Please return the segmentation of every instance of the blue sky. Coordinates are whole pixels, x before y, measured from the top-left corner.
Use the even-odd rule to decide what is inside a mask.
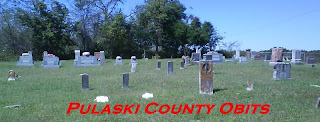
[[[238,41],[240,44],[240,49],[245,49],[249,48],[255,51],[263,50],[267,50],[273,47],[284,47],[289,49],[320,50],[320,6],[320,0],[179,0],[185,5],[187,14],[192,14],[199,17],[202,22],[207,21],[212,23],[221,35],[225,37],[223,41],[227,42],[232,41]],[[125,14],[129,14],[136,5],[140,5],[144,3],[144,0],[127,0],[123,5],[119,6],[124,12]],[[58,0],[61,1],[65,0]]]

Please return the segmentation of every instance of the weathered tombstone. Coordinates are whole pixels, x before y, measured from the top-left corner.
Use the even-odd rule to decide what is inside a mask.
[[[198,66],[200,66],[199,70],[200,68],[199,75],[199,90],[200,94],[209,94],[209,95],[213,94],[213,74],[212,76],[213,68],[213,62],[211,61],[200,61],[200,65]]]
[[[247,58],[248,57],[240,57],[239,59],[239,63],[248,63]]]
[[[236,52],[235,59],[239,59],[240,55],[240,50],[236,50]]]
[[[317,100],[315,107],[317,109],[319,109],[320,107],[320,97],[318,97]]]
[[[123,65],[122,61],[122,57],[118,56],[117,55],[115,65]]]
[[[190,60],[189,56],[186,56],[185,60],[185,64],[186,66],[190,66],[191,64],[190,65]]]
[[[301,51],[296,49],[293,49],[292,52],[292,58],[290,63],[293,64],[302,64],[301,53]]]
[[[131,63],[131,71],[132,73],[136,71],[136,69],[137,63]]]
[[[135,63],[137,63],[138,64],[136,56],[131,56],[130,63],[130,64]]]
[[[16,76],[15,72],[12,70],[10,70],[8,74],[8,81],[14,81]]]
[[[199,62],[201,58],[200,55],[201,57],[200,53],[192,53],[192,57],[191,57],[193,61],[194,64],[199,64]]]
[[[159,61],[157,62],[157,66],[156,70],[160,70],[161,68],[161,61]]]
[[[60,68],[61,62],[60,64],[59,57],[57,57],[52,54],[48,54],[43,58],[42,65],[41,64],[42,68]]]
[[[104,51],[100,51],[100,62],[103,62],[104,64],[105,60],[105,52]]]
[[[251,57],[251,49],[246,49],[246,55],[247,59],[250,59]]]
[[[312,66],[312,64],[316,64],[316,60],[314,56],[310,56],[306,57],[306,62],[307,64],[311,64]]]
[[[168,67],[167,71],[168,69],[167,74],[169,75],[173,74],[173,62],[169,61],[168,62]]]
[[[128,88],[129,84],[129,73],[123,73],[123,79],[122,84],[122,88]]]
[[[265,54],[264,60],[267,61],[271,61],[271,55],[269,54]]]
[[[185,64],[183,60],[181,61],[180,62],[180,69],[184,69],[184,66]]]
[[[20,55],[18,62],[17,61],[17,66],[34,66],[33,56],[32,55],[32,51],[27,52],[29,53],[23,53],[21,57]]]
[[[269,62],[269,66],[274,66],[276,64],[283,64],[283,56],[282,51],[283,53],[283,48],[272,48],[271,62]]]
[[[275,64],[273,74],[273,79],[276,80],[286,80],[291,79],[291,71],[290,73],[291,68],[291,64],[287,63],[283,63],[285,64]]]
[[[78,59],[77,64],[75,61],[75,67],[83,67],[96,66],[100,66],[100,61],[99,63],[96,56],[84,55],[86,56],[79,56]]]
[[[257,52],[253,51],[251,52],[250,53],[250,58],[251,60],[255,60],[255,57],[254,59],[255,56],[254,57],[255,54]]]
[[[82,88],[84,91],[88,91],[89,89],[89,75],[85,73],[86,74],[81,74],[82,78]]]

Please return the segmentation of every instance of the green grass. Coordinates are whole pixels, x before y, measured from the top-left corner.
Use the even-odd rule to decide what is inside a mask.
[[[320,122],[320,110],[315,109],[316,98],[320,96],[320,88],[309,86],[315,84],[320,85],[320,67],[313,68],[309,65],[293,65],[291,70],[292,80],[281,80],[277,81],[271,80],[273,71],[273,68],[268,66],[268,62],[253,61],[248,64],[232,64],[228,62],[218,65],[214,65],[215,74],[213,75],[214,81],[214,88],[216,92],[212,95],[200,95],[198,88],[198,66],[194,65],[181,70],[179,68],[179,63],[180,59],[170,59],[174,63],[174,75],[167,76],[166,72],[168,59],[162,59],[162,67],[160,71],[154,70],[156,68],[157,60],[139,60],[136,73],[130,75],[130,79],[129,88],[125,89],[121,88],[122,80],[122,73],[130,71],[129,60],[124,60],[124,66],[113,66],[115,59],[109,60],[100,67],[93,67],[73,68],[73,60],[64,61],[60,69],[41,69],[40,62],[36,62],[36,67],[17,67],[15,62],[0,62],[0,121],[98,121],[188,121],[192,120],[209,121],[307,121]],[[166,114],[162,115],[158,113],[149,115],[144,112],[144,107],[151,102],[156,102],[161,105],[166,104],[216,104],[216,106],[210,114],[206,114],[206,108],[199,114]],[[101,111],[106,104],[113,106],[117,104],[141,104],[139,114],[124,114],[114,115],[110,114],[96,115],[89,114],[83,115],[79,113],[79,110],[71,111],[71,114],[66,114],[70,102],[78,102],[82,104],[97,104],[96,110]],[[264,115],[258,114],[221,114],[219,110],[221,105],[227,102],[231,102],[234,104],[271,104],[270,112]],[[82,91],[80,74],[88,72],[90,83],[90,91]],[[7,80],[8,71],[11,69],[22,76],[14,81],[9,83]],[[98,103],[93,101],[99,95],[109,96],[109,103]],[[251,80],[254,84],[254,90],[250,92],[246,91],[246,81]],[[140,96],[146,92],[154,93],[154,98],[146,100]],[[5,108],[6,105],[22,104],[21,108]]]

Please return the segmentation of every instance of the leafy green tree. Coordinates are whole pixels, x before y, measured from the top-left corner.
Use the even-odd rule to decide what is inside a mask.
[[[68,47],[74,45],[74,41],[70,37],[70,30],[71,32],[70,22],[67,21],[68,9],[62,4],[58,2],[54,1],[51,5],[51,9],[48,9],[46,4],[42,3],[44,2],[36,1],[30,14],[27,11],[21,10],[22,15],[20,13],[19,18],[24,25],[32,29],[32,36],[31,40],[32,44],[32,50],[34,51],[36,59],[40,59],[42,56],[42,52],[46,50],[47,51],[55,54],[59,56],[67,55],[69,52]]]

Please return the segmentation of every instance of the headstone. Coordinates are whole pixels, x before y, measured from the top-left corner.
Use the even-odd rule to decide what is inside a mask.
[[[161,68],[161,61],[159,61],[157,62],[157,66],[156,70],[160,70]]]
[[[44,57],[42,63],[42,68],[60,68],[61,63],[60,63],[59,59],[60,58],[53,55],[48,56],[50,55],[48,55]]]
[[[47,56],[48,54],[47,50],[46,52],[45,50],[43,53],[43,58]]]
[[[136,71],[136,69],[137,63],[131,63],[131,71],[132,73]]]
[[[118,56],[117,55],[115,65],[123,65],[122,61],[122,57]]]
[[[85,55],[87,56],[80,56],[79,55],[78,60],[79,61],[75,62],[75,67],[83,67],[96,66],[100,66],[100,61],[99,63],[96,56]]]
[[[102,60],[101,59],[101,55],[100,52],[94,52],[94,56],[96,56],[98,61]]]
[[[19,59],[17,63],[17,66],[34,66],[33,56],[32,55],[32,51],[29,51],[28,54],[26,54],[24,53],[21,57],[20,55]]]
[[[291,65],[289,63],[286,63],[282,64],[275,64],[274,68],[273,77],[274,80],[287,80],[291,78],[291,74],[290,69],[291,71]]]
[[[169,75],[173,74],[173,62],[169,61],[168,62],[168,69],[167,74]]]
[[[271,55],[269,54],[265,54],[264,60],[267,61],[271,61]]]
[[[269,62],[269,66],[274,66],[276,64],[283,64],[283,56],[282,51],[283,53],[283,48],[272,48],[271,62]]]
[[[235,56],[233,56],[231,60],[232,64],[235,64]],[[239,58],[238,57],[238,59],[239,59]]]
[[[254,55],[254,60],[261,60],[261,57],[260,52],[255,52]]]
[[[319,109],[320,107],[320,97],[318,97],[317,100],[315,107],[317,109]]]
[[[200,53],[192,53],[192,57],[191,57],[193,61],[193,63],[198,64],[199,64],[199,62],[201,58],[200,55],[201,57]]]
[[[212,61],[213,57],[213,55],[211,54],[203,54],[203,60],[210,61]]]
[[[213,94],[213,74],[212,76],[213,68],[213,62],[211,61],[200,61],[200,65],[198,66],[200,66],[199,70],[200,68],[199,75],[199,90],[200,94],[209,94],[209,95]]]
[[[138,63],[137,60],[136,56],[131,56],[130,63],[130,64],[134,63]]]
[[[250,59],[251,57],[251,49],[246,49],[246,55],[247,59]]]
[[[236,50],[236,52],[235,59],[239,59],[240,55],[240,50]]]
[[[190,66],[191,64],[190,65],[190,60],[189,56],[186,56],[185,60],[185,64],[186,66]]]
[[[128,88],[129,84],[129,73],[123,73],[123,79],[122,84],[122,88]]]
[[[100,51],[100,62],[103,62],[104,64],[105,60],[105,52],[104,51]]]
[[[16,76],[15,72],[12,70],[10,70],[8,74],[8,81],[14,81]]]
[[[248,57],[240,57],[239,59],[239,63],[248,63],[247,58]]]
[[[88,91],[89,89],[89,75],[85,73],[86,74],[81,74],[82,78],[82,88],[84,91]]]
[[[306,62],[307,64],[311,64],[312,66],[312,64],[316,64],[316,60],[314,56],[310,56],[306,57]]]
[[[77,63],[78,59],[80,56],[80,50],[75,50],[75,61],[74,59],[75,63]]]
[[[301,53],[301,51],[296,49],[293,49],[292,52],[292,58],[290,63],[293,64],[302,64]]]
[[[212,54],[212,58],[213,64],[222,64],[223,62],[223,55],[216,52],[213,52]]]
[[[183,60],[181,61],[180,62],[180,69],[184,69],[184,66],[185,64]]]

